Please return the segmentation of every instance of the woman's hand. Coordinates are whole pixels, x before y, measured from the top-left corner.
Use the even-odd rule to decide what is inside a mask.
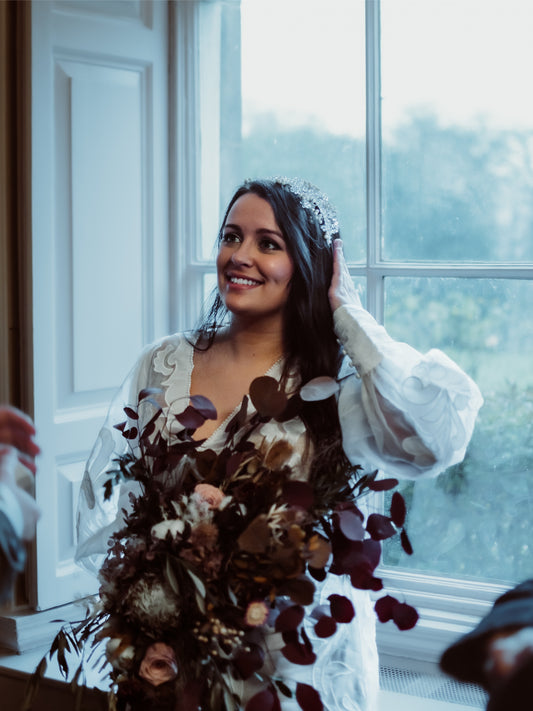
[[[7,405],[0,405],[0,486],[10,491],[18,503],[22,517],[22,529],[20,534],[24,540],[31,540],[35,534],[35,526],[40,515],[40,511],[33,498],[22,488],[18,479],[20,472],[18,464],[20,462],[35,474],[36,469],[35,458],[40,450],[34,440],[35,428],[32,421],[26,414],[15,408]],[[3,496],[7,496],[7,491]]]
[[[339,307],[343,305],[349,304],[361,306],[360,298],[351,278],[342,250],[342,240],[336,239],[333,243],[333,272],[331,284],[328,293],[331,308],[333,312]]]
[[[32,421],[27,415],[16,408],[6,405],[0,405],[0,448],[4,450],[5,446],[16,448],[18,459],[34,473],[36,472],[35,461],[36,456],[41,451],[34,440],[35,432],[35,428]]]

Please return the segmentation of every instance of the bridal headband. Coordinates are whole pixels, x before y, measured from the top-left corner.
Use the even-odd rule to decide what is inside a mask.
[[[336,210],[326,195],[310,182],[299,178],[274,177],[269,180],[287,189],[299,199],[300,203],[304,209],[314,215],[318,222],[326,243],[331,244],[332,239],[339,231],[339,224]]]
[[[301,204],[304,209],[313,213],[316,218],[323,233],[326,243],[330,244],[334,235],[338,234],[339,230],[339,225],[337,213],[335,208],[330,202],[327,196],[314,185],[308,181],[298,178],[275,177],[272,181],[286,188],[298,198]]]

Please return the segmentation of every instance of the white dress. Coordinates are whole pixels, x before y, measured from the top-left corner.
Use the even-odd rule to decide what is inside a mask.
[[[384,475],[411,479],[434,476],[463,459],[483,399],[475,383],[441,351],[432,350],[423,356],[406,344],[393,341],[383,328],[361,306],[341,306],[334,313],[335,332],[346,354],[338,375],[338,409],[345,452],[352,464],[360,464],[365,471],[381,470]],[[81,489],[78,510],[78,562],[96,574],[102,563],[110,534],[122,525],[121,508],[129,508],[129,494],[136,484],[121,487],[108,502],[103,499],[103,485],[111,458],[124,451],[126,442],[112,426],[124,419],[124,404],[136,405],[138,392],[145,387],[160,387],[163,391],[168,412],[182,413],[188,403],[193,365],[193,348],[185,335],[177,334],[163,339],[145,349],[114,400],[89,459]],[[332,592],[345,595],[353,601],[357,613],[351,623],[339,625],[334,637],[312,640],[318,660],[310,667],[291,664],[278,653],[282,643],[276,634],[270,635],[268,646],[277,669],[286,677],[311,684],[318,690],[326,711],[374,711],[378,684],[378,663],[375,639],[375,616],[368,593],[352,587],[348,578],[330,575],[318,588],[317,594],[324,602]],[[299,417],[282,423],[271,421],[261,427],[256,437],[289,440],[296,452],[304,450],[305,428]],[[218,451],[224,446],[226,437],[223,422],[202,446]],[[297,454],[290,463],[299,477],[306,478]],[[246,682],[240,691],[245,700],[256,691]],[[281,375],[282,363],[276,363],[267,374],[275,378]],[[299,708],[295,701],[282,701],[283,711]]]

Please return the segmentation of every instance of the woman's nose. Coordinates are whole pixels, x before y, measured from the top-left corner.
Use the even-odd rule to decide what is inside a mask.
[[[253,260],[253,246],[250,242],[245,239],[239,244],[232,254],[232,261],[236,264],[240,264],[245,265],[251,264]]]

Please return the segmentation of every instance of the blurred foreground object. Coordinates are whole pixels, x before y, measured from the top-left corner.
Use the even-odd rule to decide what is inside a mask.
[[[33,488],[33,475],[36,471],[35,458],[40,450],[34,440],[35,428],[29,417],[15,408],[3,404],[0,408],[0,605],[9,601],[17,575],[23,571],[26,557],[24,542],[34,538],[36,525],[40,512],[33,498],[27,490]]]
[[[473,682],[485,688],[489,695],[487,711],[516,711],[520,709],[530,709],[533,692],[533,579],[529,579],[503,594],[496,600],[492,609],[473,631],[459,639],[444,652],[440,662],[442,670],[463,682]]]

